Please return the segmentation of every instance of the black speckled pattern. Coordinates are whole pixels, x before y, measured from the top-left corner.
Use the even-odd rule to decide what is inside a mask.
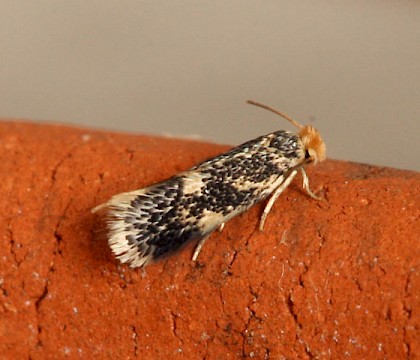
[[[221,155],[206,161],[179,175],[144,189],[144,194],[138,195],[132,200],[126,216],[114,221],[125,221],[124,228],[131,233],[125,237],[129,244],[136,244],[143,256],[150,256],[155,259],[176,251],[189,241],[202,238],[216,229],[221,222],[207,226],[206,219],[209,211],[223,215],[223,222],[242,212],[270,195],[269,187],[281,176],[285,176],[294,168],[302,164],[306,155],[300,139],[296,134],[284,131],[278,131],[245,143]],[[202,185],[191,192],[187,191],[186,183],[191,174],[198,174],[202,176]]]

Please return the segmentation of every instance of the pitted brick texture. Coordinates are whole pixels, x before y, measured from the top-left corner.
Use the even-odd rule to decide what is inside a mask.
[[[0,127],[1,191],[0,216],[0,358],[13,359],[80,358],[123,359],[234,359],[244,357],[261,359],[298,358],[400,359],[418,356],[420,352],[420,278],[419,273],[420,251],[420,174],[412,172],[330,160],[308,169],[312,189],[326,200],[317,202],[311,199],[301,189],[300,178],[296,179],[275,204],[266,222],[264,232],[257,231],[263,204],[258,205],[227,223],[223,232],[213,234],[201,251],[198,264],[191,261],[192,247],[144,269],[133,270],[114,259],[104,236],[102,220],[89,210],[117,193],[136,189],[167,178],[227,149],[228,147],[197,142],[90,130],[62,126],[9,122],[1,122]]]

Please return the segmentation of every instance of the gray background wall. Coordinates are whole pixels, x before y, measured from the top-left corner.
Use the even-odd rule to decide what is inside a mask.
[[[363,0],[343,1],[334,0],[266,1],[235,0],[223,1],[162,1],[2,0],[0,6],[0,116],[79,124],[91,127],[180,136],[198,136],[221,143],[237,144],[274,130],[291,127],[283,120],[244,103],[249,98],[261,101],[284,111],[303,123],[311,123],[321,131],[327,144],[329,157],[419,170],[420,94],[420,1]]]

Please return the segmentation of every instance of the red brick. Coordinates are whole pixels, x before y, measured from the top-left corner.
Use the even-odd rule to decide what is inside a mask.
[[[392,359],[414,357],[419,354],[420,302],[419,258],[420,173],[331,160],[308,169],[312,188],[324,197],[326,201],[314,201],[301,190],[300,179],[296,179],[276,203],[268,217],[264,232],[257,229],[263,205],[258,205],[227,223],[223,232],[213,234],[202,250],[197,264],[191,261],[192,247],[144,269],[131,269],[115,260],[107,244],[102,219],[89,210],[117,193],[136,189],[164,179],[228,148],[224,146],[192,141],[90,130],[63,126],[4,121],[0,123],[0,190],[0,357],[43,359],[55,357],[117,359],[199,359],[233,359],[241,357],[270,358],[347,358]]]

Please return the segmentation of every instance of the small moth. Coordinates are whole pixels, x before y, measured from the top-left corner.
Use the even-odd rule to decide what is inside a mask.
[[[262,136],[238,146],[227,152],[203,162],[166,180],[138,190],[115,195],[107,202],[94,208],[91,212],[106,209],[109,244],[113,252],[122,263],[128,263],[132,268],[144,266],[178,250],[191,241],[198,242],[192,260],[196,260],[205,241],[215,229],[223,229],[227,221],[248,209],[255,204],[271,196],[266,205],[260,220],[259,229],[263,230],[266,219],[275,201],[289,185],[300,170],[303,178],[303,187],[310,197],[318,199],[309,187],[309,180],[304,168],[307,163],[315,164],[325,159],[325,145],[318,131],[309,125],[302,126],[285,114],[265,105],[249,100],[248,103],[264,108],[281,116],[300,129],[298,134],[281,130]]]

